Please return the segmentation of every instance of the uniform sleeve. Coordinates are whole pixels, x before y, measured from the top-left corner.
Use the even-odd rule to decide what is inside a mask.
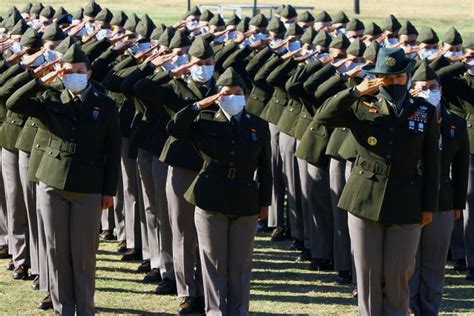
[[[122,92],[126,95],[134,95],[134,85],[143,78],[153,74],[154,70],[149,64],[143,64],[138,67],[131,73],[127,76],[125,78],[121,84],[120,88]]]
[[[111,48],[109,48],[103,53],[95,60],[94,61],[91,66],[92,70],[92,79],[95,80],[99,81],[103,81],[104,78],[111,69],[112,67],[110,66],[112,63],[118,56],[119,55],[117,51]]]
[[[350,88],[340,92],[333,97],[327,100],[321,107],[317,113],[315,117],[320,123],[329,127],[350,127],[354,117],[352,106],[359,98],[352,93],[352,88]]]
[[[171,111],[176,113],[183,108],[179,105],[182,104],[178,96],[174,92],[173,87],[168,83],[172,81],[172,77],[166,72],[163,72],[144,78],[135,84],[133,88],[134,91],[134,95],[138,97],[146,102],[160,106],[166,105]],[[166,104],[164,102],[166,99]]]
[[[462,133],[462,138],[461,143],[452,162],[451,171],[452,175],[451,175],[454,193],[453,197],[453,201],[454,209],[458,209],[460,210],[465,209],[468,184],[469,170],[470,151],[469,150],[469,140],[466,127]]]
[[[257,172],[257,180],[259,184],[259,200],[260,206],[267,206],[271,205],[272,193],[272,180],[271,159],[271,155],[270,134],[268,126],[265,129],[265,138],[262,150],[259,157],[259,164]]]
[[[192,140],[194,135],[195,125],[195,121],[200,113],[200,109],[199,111],[194,104],[191,104],[179,111],[175,115],[169,122],[166,129],[169,134],[174,137],[178,139],[185,140]]]
[[[23,71],[23,72],[17,75],[6,82],[2,85],[0,87],[0,99],[6,100],[17,90],[33,79],[34,79],[34,77],[30,71],[26,70]]]
[[[33,79],[19,89],[12,95],[7,99],[6,104],[7,108],[13,112],[25,115],[42,119],[44,114],[43,101],[41,97],[35,97],[39,92],[44,90],[45,87],[35,79]]]
[[[249,77],[253,80],[255,76],[261,67],[263,67],[264,63],[271,57],[272,53],[271,49],[268,47],[266,47],[255,55],[249,62],[245,68],[247,73]]]
[[[267,84],[267,78],[272,71],[279,65],[284,61],[279,57],[273,57],[275,58],[270,58],[257,73],[253,79],[254,83],[260,86],[266,86]]]
[[[284,88],[287,80],[288,80],[290,76],[290,72],[297,66],[297,63],[292,57],[284,62],[276,68],[268,75],[267,79],[267,83],[272,86],[275,87],[282,87]]]
[[[105,145],[105,162],[103,188],[102,195],[115,196],[116,194],[120,170],[121,154],[121,135],[118,120],[118,114],[115,106],[111,106],[111,114],[107,126],[104,147]]]
[[[440,128],[434,110],[431,115],[427,130],[423,144],[423,176],[422,199],[422,211],[427,212],[436,212],[438,207],[438,202],[440,178],[440,151],[439,146]]]

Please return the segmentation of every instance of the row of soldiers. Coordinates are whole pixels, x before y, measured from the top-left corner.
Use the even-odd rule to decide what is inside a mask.
[[[442,39],[428,26],[418,31],[412,23],[389,16],[382,27],[339,13],[333,18],[326,12],[298,12],[290,5],[281,6],[270,20],[262,13],[250,18],[233,16],[226,20],[218,14],[193,8],[173,25],[155,24],[148,15],[114,13],[92,1],[72,16],[65,9],[31,3],[20,11],[13,7],[0,25],[2,58],[0,82],[3,195],[0,216],[0,256],[13,256],[9,268],[16,280],[34,276],[33,287],[49,293],[38,307],[64,314],[93,314],[96,240],[100,225],[103,239],[117,238],[122,260],[142,260],[136,272],[145,273],[144,282],[157,283],[156,294],[180,296],[179,314],[206,312],[210,315],[248,315],[252,249],[255,230],[273,229],[271,240],[293,239],[291,248],[301,252],[296,260],[309,263],[312,270],[337,271],[336,282],[357,285],[361,314],[379,315],[380,305],[388,315],[411,309],[418,315],[438,310],[442,293],[446,257],[451,240],[451,254],[459,271],[468,268],[467,279],[474,279],[474,239],[469,206],[462,216],[468,188],[471,126],[474,35],[470,34],[466,41],[453,26]],[[390,227],[431,221],[422,211],[445,211],[430,233],[397,235],[386,247],[392,257],[405,259],[403,267],[386,264],[384,277],[370,277],[358,266],[370,266],[384,251],[371,244],[372,251],[361,252],[369,242],[349,232],[348,212]],[[398,101],[395,96],[418,107],[406,119],[408,132],[396,129],[397,141],[386,136],[383,130],[390,122],[379,116],[391,114],[382,98]],[[348,118],[337,120],[331,109],[363,95],[364,88],[373,95],[382,84],[395,87],[380,98],[364,98],[354,117],[371,124],[361,132]],[[409,146],[396,154],[405,164],[391,169],[366,152],[381,154],[402,140]],[[409,177],[408,185],[381,187],[360,180],[381,181],[396,173]],[[402,247],[418,252],[416,273],[407,289],[413,255],[406,255]],[[407,73],[414,85],[397,78],[390,84],[375,76],[394,76]],[[416,153],[429,131],[433,131],[423,157]],[[438,150],[442,150],[441,177],[436,171]],[[412,174],[413,164],[417,175],[427,180],[421,184]],[[373,290],[385,282],[385,294]],[[441,138],[436,137],[436,124],[441,124]],[[423,204],[413,195],[422,190]],[[438,203],[439,179],[443,195]],[[257,168],[257,182],[250,180]]]

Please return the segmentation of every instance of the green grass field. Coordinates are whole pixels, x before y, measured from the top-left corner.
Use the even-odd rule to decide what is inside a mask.
[[[298,253],[287,250],[290,242],[273,243],[269,241],[269,235],[258,235],[255,249],[251,296],[251,311],[258,315],[299,314],[326,315],[356,315],[356,300],[350,297],[351,289],[346,286],[341,286],[333,282],[335,273],[312,272],[307,270],[307,264],[294,262]],[[120,261],[120,256],[114,252],[117,245],[113,242],[102,242],[99,250],[97,267],[96,301],[97,313],[104,314],[167,315],[176,313],[178,302],[176,297],[161,297],[153,294],[155,286],[142,284],[143,275],[133,273],[139,262],[125,263]],[[35,306],[45,294],[30,290],[30,281],[15,281],[11,279],[10,272],[3,269],[8,260],[0,260],[0,315],[29,315],[39,313]],[[466,282],[463,275],[454,272],[448,266],[444,296],[441,310],[443,314],[461,315],[474,314],[474,284]]]

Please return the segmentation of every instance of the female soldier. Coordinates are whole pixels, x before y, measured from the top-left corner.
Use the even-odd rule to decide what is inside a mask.
[[[222,88],[219,93],[192,104],[177,113],[166,129],[174,137],[192,141],[202,156],[204,161],[202,169],[186,193],[185,198],[196,206],[195,221],[198,237],[205,295],[206,315],[248,315],[249,303],[251,266],[254,240],[259,212],[265,212],[271,200],[271,186],[272,182],[270,157],[270,138],[268,126],[265,122],[245,111],[244,84],[241,77],[230,67],[222,75],[216,83]],[[216,112],[203,111],[215,103],[221,108]]]

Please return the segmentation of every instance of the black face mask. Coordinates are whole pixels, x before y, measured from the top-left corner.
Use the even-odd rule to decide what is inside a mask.
[[[407,93],[407,87],[406,83],[405,85],[391,84],[393,85],[384,86],[380,88],[380,90],[385,96],[389,98],[389,100],[396,104],[397,104],[404,99]]]

